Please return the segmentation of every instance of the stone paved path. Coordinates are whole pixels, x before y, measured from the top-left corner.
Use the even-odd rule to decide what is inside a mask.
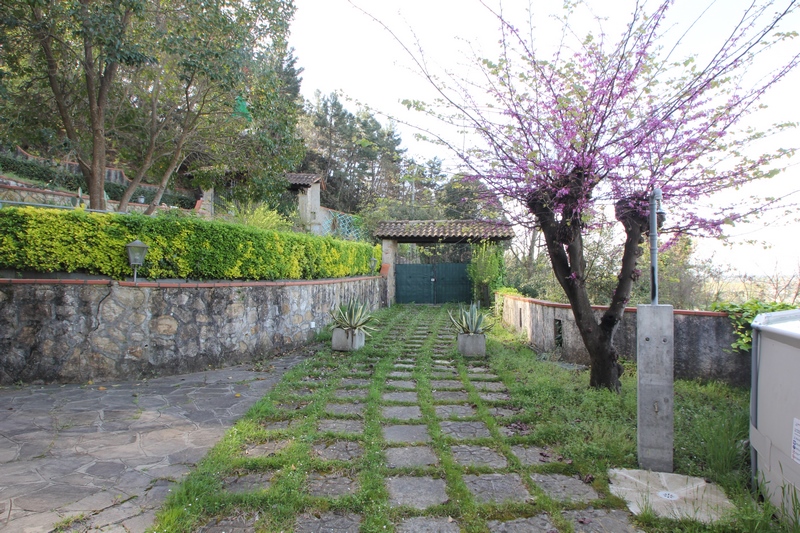
[[[295,442],[294,448],[277,449],[267,468],[271,476],[289,478],[297,465],[310,462],[293,454],[308,441],[311,466],[299,488],[299,514],[293,518],[293,532],[356,533],[365,529],[415,533],[472,531],[543,533],[556,533],[570,527],[577,532],[636,533],[626,511],[597,509],[605,496],[575,474],[565,475],[556,472],[570,472],[556,457],[526,436],[529,429],[514,418],[520,414],[505,383],[492,371],[491,360],[466,360],[455,354],[453,334],[444,328],[440,310],[434,320],[416,317],[420,308],[411,307],[389,326],[388,345],[400,347],[398,352],[352,361],[343,356],[337,359],[337,376],[318,384],[318,392],[305,396],[294,390],[294,395],[305,399],[302,410],[277,410],[260,421],[263,427],[271,429],[260,446]],[[216,517],[200,529],[201,533],[275,531],[288,531],[287,522],[275,523],[244,508],[229,516]],[[357,501],[361,471],[377,470],[382,474],[385,502]],[[269,499],[274,480],[253,485],[252,497]],[[478,512],[461,519],[457,497],[470,499]],[[390,518],[387,526],[370,525],[370,508]],[[240,492],[243,483],[223,482],[226,490]],[[311,428],[305,435],[291,431],[292,423]],[[289,400],[278,395],[272,401],[277,409]],[[563,508],[552,515],[541,509]],[[249,468],[257,471],[262,467],[254,463]],[[280,454],[293,457],[283,461]]]
[[[303,360],[304,356],[297,354],[273,359],[268,372],[255,372],[239,367],[133,382],[86,385],[57,385],[0,388],[0,530],[16,533],[50,532],[62,517],[83,514],[86,518],[75,531],[141,532],[152,524],[155,512],[175,483],[197,463],[233,423],[280,380],[285,371]],[[243,492],[255,485],[263,486],[269,480],[262,477],[257,479],[237,479],[230,490]]]

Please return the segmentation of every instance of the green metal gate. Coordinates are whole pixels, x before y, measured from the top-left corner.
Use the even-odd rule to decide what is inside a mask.
[[[467,264],[453,263],[445,263],[441,264],[396,264],[396,303],[426,303],[433,304],[449,302],[467,302],[471,301],[472,289],[471,282],[467,274]]]

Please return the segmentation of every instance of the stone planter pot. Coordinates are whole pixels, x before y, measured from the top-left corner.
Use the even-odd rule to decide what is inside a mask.
[[[365,332],[360,330],[334,328],[332,336],[332,349],[335,351],[354,351],[362,348],[365,344]]]
[[[485,334],[475,334],[459,333],[457,343],[459,353],[466,357],[485,357],[486,353],[486,339]]]

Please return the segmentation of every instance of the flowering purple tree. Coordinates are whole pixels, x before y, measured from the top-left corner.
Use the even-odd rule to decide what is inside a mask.
[[[532,43],[497,10],[502,35],[499,61],[481,60],[482,85],[449,77],[445,83],[428,70],[424,58],[408,49],[421,71],[438,90],[444,110],[411,103],[456,125],[467,125],[481,141],[475,149],[463,150],[448,144],[473,173],[494,192],[523,206],[542,232],[555,276],[566,294],[591,361],[591,386],[619,390],[620,367],[613,339],[639,272],[638,263],[648,229],[648,196],[654,188],[660,188],[671,211],[666,232],[720,234],[723,226],[779,200],[709,209],[707,199],[716,193],[775,175],[780,158],[791,155],[792,150],[779,150],[755,157],[749,156],[745,147],[766,133],[741,130],[742,119],[758,107],[763,94],[799,63],[795,49],[769,73],[748,84],[756,60],[774,60],[783,43],[796,34],[780,32],[780,25],[796,12],[796,0],[749,4],[720,48],[702,63],[694,56],[677,61],[670,56],[675,52],[661,43],[673,0],[663,0],[651,12],[639,1],[619,40],[611,44],[604,35],[590,36],[570,48],[563,42],[550,60],[540,58]],[[614,205],[615,218],[626,236],[617,284],[609,308],[598,317],[587,297],[583,237],[601,217],[594,216],[603,205]]]

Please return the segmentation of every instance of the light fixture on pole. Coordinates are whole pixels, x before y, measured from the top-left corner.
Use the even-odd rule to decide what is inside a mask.
[[[133,267],[134,273],[134,282],[136,285],[137,279],[137,270],[139,266],[143,265],[148,248],[149,247],[138,239],[126,245],[127,252],[130,265]]]
[[[371,257],[370,262],[370,273],[374,273],[376,265],[377,265],[377,260],[375,257]]]

